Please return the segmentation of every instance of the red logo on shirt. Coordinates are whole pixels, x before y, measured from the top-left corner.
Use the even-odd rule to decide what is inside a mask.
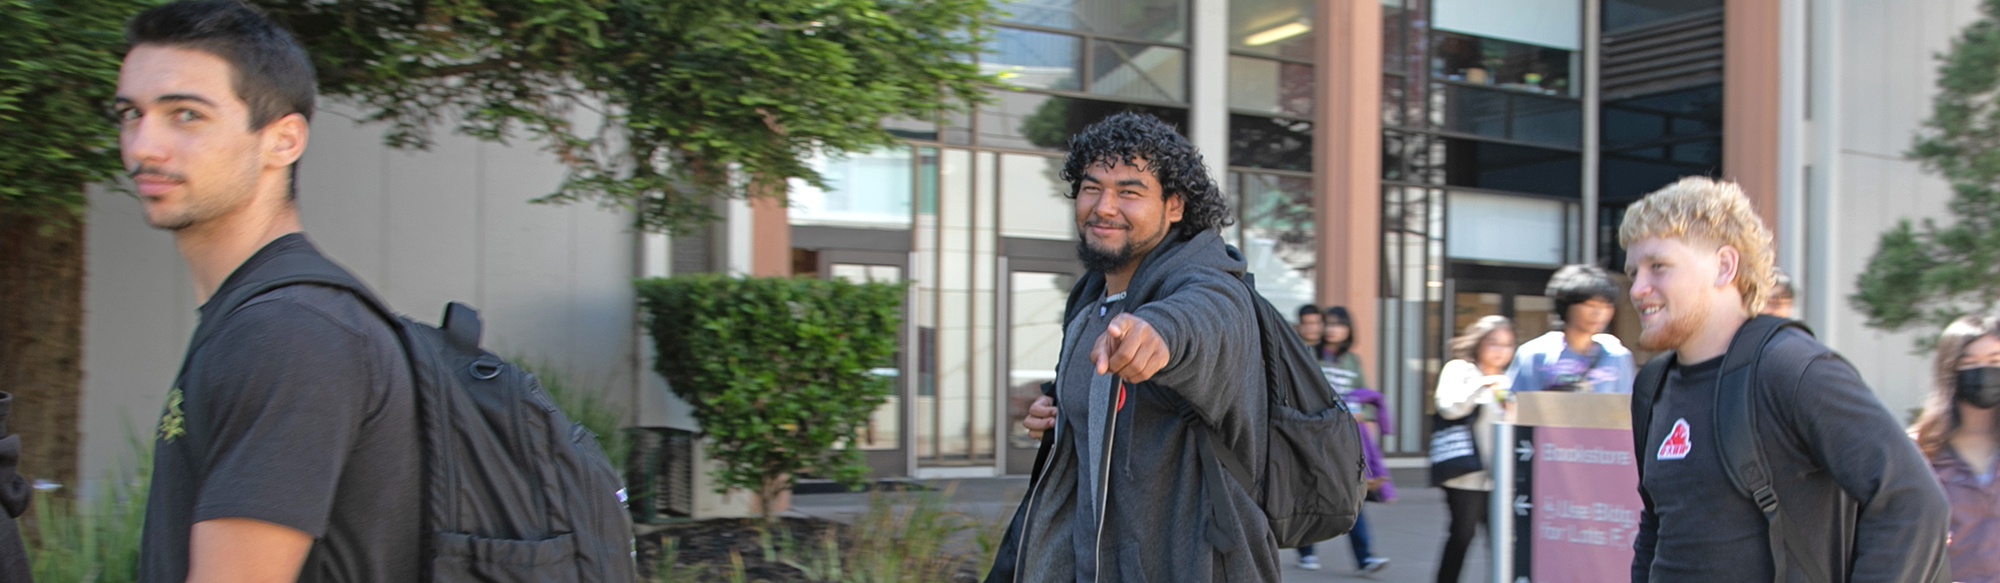
[[[1681,459],[1686,457],[1692,448],[1690,438],[1691,429],[1686,420],[1683,418],[1676,421],[1667,437],[1663,441],[1656,454],[1656,459],[1662,460]]]

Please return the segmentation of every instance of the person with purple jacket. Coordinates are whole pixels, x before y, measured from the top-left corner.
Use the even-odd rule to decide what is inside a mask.
[[[2000,315],[1974,315],[1960,318],[1945,329],[1938,341],[1934,365],[1934,389],[1912,431],[1950,505],[1949,538],[1946,547],[1954,583],[2000,583],[2000,480],[1996,480],[1996,466],[2000,466],[2000,381]]]
[[[1364,476],[1370,487],[1368,501],[1389,502],[1395,500],[1395,490],[1378,444],[1378,436],[1394,430],[1393,417],[1382,394],[1368,387],[1359,357],[1351,351],[1354,341],[1351,316],[1343,306],[1330,306],[1323,311],[1324,330],[1318,352],[1326,378],[1333,387],[1354,410],[1363,427],[1362,442],[1366,467]],[[1364,575],[1382,571],[1391,560],[1373,554],[1370,535],[1364,512],[1360,513],[1348,535],[1355,557],[1358,572]],[[1301,568],[1308,570],[1320,569],[1313,544],[1298,548]],[[1373,415],[1365,413],[1372,408]]]

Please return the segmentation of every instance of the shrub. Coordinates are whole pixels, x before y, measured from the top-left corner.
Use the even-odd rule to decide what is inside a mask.
[[[860,283],[800,278],[734,278],[709,274],[639,281],[639,293],[658,352],[656,366],[676,394],[689,403],[707,439],[708,455],[721,464],[715,475],[719,488],[742,487],[757,494],[766,521],[771,520],[773,502],[803,472],[851,484],[858,484],[868,469],[861,462],[857,431],[889,395],[891,381],[868,371],[890,365],[896,349],[904,284]]]

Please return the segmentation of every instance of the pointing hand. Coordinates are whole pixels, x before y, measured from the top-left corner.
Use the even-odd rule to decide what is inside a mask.
[[[1091,352],[1091,358],[1098,374],[1112,373],[1131,383],[1145,382],[1168,364],[1171,356],[1167,345],[1154,327],[1143,319],[1127,313],[1116,316],[1098,338]]]

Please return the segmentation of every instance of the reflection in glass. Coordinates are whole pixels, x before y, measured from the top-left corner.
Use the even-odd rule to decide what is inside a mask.
[[[911,151],[906,146],[861,153],[852,153],[838,158],[816,155],[807,162],[824,177],[827,188],[821,189],[796,179],[790,181],[788,192],[790,223],[796,225],[817,225],[867,228],[908,229],[911,222]]]
[[[1290,314],[1297,306],[1315,302],[1314,270],[1316,258],[1312,187],[1310,177],[1242,172],[1231,172],[1232,191],[1236,195],[1243,252],[1250,272],[1256,275],[1257,290],[1282,312]]]
[[[1303,171],[1311,171],[1312,137],[1312,124],[1306,121],[1245,115],[1231,115],[1229,163],[1234,166]]]
[[[996,91],[990,94],[996,102],[979,109],[980,132],[979,141],[982,146],[1030,150],[1061,151],[1066,149],[1068,139],[1088,125],[1118,112],[1129,111],[1154,115],[1184,134],[1187,126],[1186,109],[1111,102],[1019,92]]]
[[[1183,49],[1141,44],[1115,42],[1099,40],[1094,42],[1090,93],[1154,101],[1181,103],[1186,101],[1186,72],[1185,53]]]
[[[1010,274],[1008,293],[1010,327],[1009,331],[1008,410],[1009,445],[1014,448],[1033,449],[1039,445],[1018,422],[1026,416],[1028,406],[1041,394],[1040,383],[1055,381],[1063,331],[1062,309],[1074,280],[1073,276],[1066,274],[1015,271]]]
[[[986,52],[980,56],[980,68],[984,73],[1005,75],[1007,82],[1021,87],[1062,90],[1080,90],[1082,86],[1083,41],[1079,37],[1001,27],[995,30]]]
[[[871,413],[868,420],[860,429],[859,448],[865,450],[889,450],[900,448],[901,412],[900,390],[891,394],[884,403]],[[903,270],[900,266],[834,263],[829,267],[833,278],[857,283],[866,282],[894,283],[903,281]],[[875,374],[894,378],[900,376],[900,358],[897,367],[888,367],[874,370]]]
[[[1229,104],[1232,109],[1305,117],[1311,116],[1313,93],[1313,67],[1305,65],[1266,59],[1232,56],[1229,61],[1228,74],[1229,79],[1228,94]]]
[[[1003,14],[1002,21],[1037,26],[1088,31],[1107,35],[1159,42],[1182,43],[1186,41],[1187,0],[1000,0],[994,4]]]
[[[1540,93],[1569,95],[1573,93],[1571,82],[1572,51],[1443,31],[1435,31],[1436,46],[1431,75],[1449,80]]]
[[[1311,0],[1231,0],[1230,5],[1230,39],[1232,51],[1311,61],[1314,36],[1311,28],[1314,4]],[[1384,7],[1385,14],[1391,9]]]
[[[1000,230],[1003,237],[1071,241],[1076,240],[1074,204],[1068,196],[1069,184],[1060,178],[1063,158],[1018,154],[1002,154],[1000,158]]]

